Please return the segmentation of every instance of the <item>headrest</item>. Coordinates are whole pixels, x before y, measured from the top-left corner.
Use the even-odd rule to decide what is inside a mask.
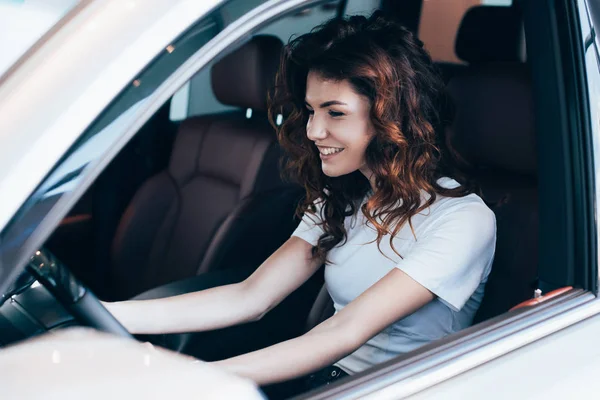
[[[267,92],[273,84],[278,66],[283,44],[279,39],[273,36],[262,35],[254,37],[248,42],[223,58],[212,67],[211,73],[212,89],[217,99],[224,104],[244,108],[251,108],[256,110],[267,111]]]
[[[468,10],[461,22],[455,42],[455,53],[461,59],[469,63],[502,62],[522,62],[523,42],[522,22],[519,10],[515,7],[497,6],[475,6]]]
[[[217,116],[206,116],[189,118],[181,122],[173,147],[168,170],[174,181],[181,185],[199,177],[203,177],[215,182],[219,182],[223,185],[231,185],[240,187],[241,195],[247,194],[253,187],[248,187],[248,183],[254,185],[255,177],[258,168],[264,160],[264,155],[271,144],[277,141],[272,128],[266,119],[246,119],[244,111],[230,113],[224,118]]]
[[[449,92],[455,102],[457,111],[450,139],[459,153],[475,166],[534,176],[537,170],[536,138],[534,129],[533,104],[529,74],[525,64],[499,64],[474,67],[473,73],[456,76],[448,85]]]

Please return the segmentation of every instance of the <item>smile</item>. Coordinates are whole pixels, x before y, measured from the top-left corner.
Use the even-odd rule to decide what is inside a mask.
[[[337,154],[343,151],[345,149],[343,148],[327,147],[323,147],[317,146],[319,151],[321,155],[326,156]]]

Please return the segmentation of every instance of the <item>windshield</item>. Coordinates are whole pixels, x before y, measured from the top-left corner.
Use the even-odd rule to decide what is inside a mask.
[[[0,0],[0,55],[0,77],[30,48],[47,32],[69,12],[81,0]]]

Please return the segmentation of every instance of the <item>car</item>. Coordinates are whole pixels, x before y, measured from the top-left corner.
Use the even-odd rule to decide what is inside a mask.
[[[533,0],[449,2],[429,0],[386,1],[254,0],[146,0],[91,0],[78,3],[0,76],[0,294],[0,370],[12,368],[43,343],[79,334],[83,326],[114,334],[115,338],[86,330],[92,343],[127,343],[135,353],[144,349],[99,302],[162,296],[198,289],[196,278],[217,271],[224,276],[242,278],[288,238],[298,222],[293,212],[303,190],[279,178],[280,149],[266,115],[266,95],[283,42],[333,17],[379,10],[395,17],[418,34],[438,65],[456,105],[456,118],[449,136],[495,208],[498,239],[494,263],[481,306],[471,327],[299,397],[319,399],[479,398],[593,396],[595,376],[599,368],[596,340],[600,331],[600,304],[598,300],[598,164],[600,125],[600,56],[595,28],[600,24],[600,3],[590,0],[539,2]],[[250,327],[251,336],[236,339],[234,330],[134,338],[161,347],[182,366],[189,359],[175,351],[209,361],[238,354],[298,335],[331,314],[331,302],[318,273],[287,300],[295,306],[293,316],[276,310]],[[254,386],[223,375],[248,390],[248,397],[258,395]],[[96,388],[92,371],[89,386],[79,385],[82,394]],[[69,385],[69,374],[56,373],[53,378]],[[261,388],[265,396],[275,398],[267,388]],[[0,372],[0,382],[13,375]],[[49,397],[41,386],[38,398]],[[169,369],[165,382],[176,377]],[[284,114],[271,121],[281,125]]]

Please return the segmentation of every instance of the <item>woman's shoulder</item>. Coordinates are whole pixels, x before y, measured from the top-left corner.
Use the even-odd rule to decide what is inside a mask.
[[[435,202],[432,206],[431,214],[441,218],[450,218],[454,217],[464,219],[470,217],[467,219],[478,225],[489,224],[495,224],[495,214],[480,196],[474,193],[471,193],[465,196],[455,197],[438,196]],[[442,187],[450,189],[460,186],[458,182],[451,178],[439,178],[438,183]]]

